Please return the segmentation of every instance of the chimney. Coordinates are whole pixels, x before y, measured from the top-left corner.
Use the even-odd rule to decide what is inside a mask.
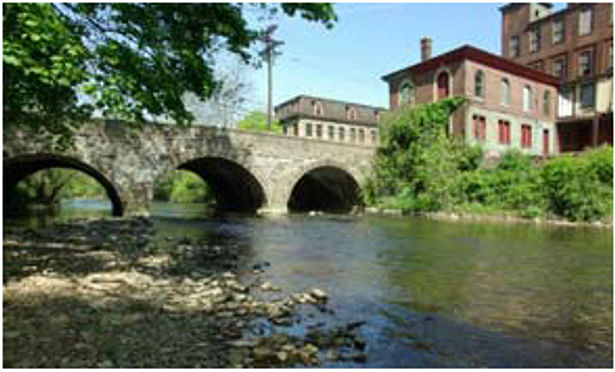
[[[421,61],[423,61],[427,60],[431,58],[432,48],[432,42],[431,38],[427,37],[423,37],[420,42],[421,46]]]

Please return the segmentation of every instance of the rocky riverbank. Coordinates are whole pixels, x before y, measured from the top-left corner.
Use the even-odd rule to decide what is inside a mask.
[[[310,289],[303,293],[288,293],[261,278],[269,263],[245,267],[241,266],[242,248],[238,246],[219,246],[210,243],[169,237],[163,246],[154,240],[154,228],[148,219],[138,218],[84,221],[37,230],[27,229],[4,229],[3,314],[4,367],[272,367],[315,366],[340,362],[363,363],[366,359],[366,341],[361,335],[361,320],[328,322],[334,311],[328,304],[330,300],[323,289]]]

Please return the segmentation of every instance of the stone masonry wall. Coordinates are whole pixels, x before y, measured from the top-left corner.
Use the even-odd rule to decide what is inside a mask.
[[[108,181],[119,195],[125,214],[148,214],[155,180],[191,160],[206,157],[222,158],[233,162],[244,168],[258,181],[264,192],[266,200],[260,209],[264,212],[284,213],[293,187],[304,174],[317,167],[332,166],[348,172],[360,185],[370,170],[374,148],[363,146],[236,130],[226,130],[210,127],[177,128],[173,126],[147,125],[141,130],[131,130],[121,123],[105,121],[94,121],[83,126],[75,136],[74,148],[59,152],[52,149],[48,143],[38,136],[22,132],[5,132],[3,137],[4,153],[4,169],[18,169],[6,166],[24,156],[46,157],[52,155],[60,155],[95,169],[99,175]]]

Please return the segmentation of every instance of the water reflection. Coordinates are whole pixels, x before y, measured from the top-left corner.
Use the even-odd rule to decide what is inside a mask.
[[[452,223],[403,218],[300,216],[266,219],[251,217],[204,218],[204,206],[156,203],[154,208],[157,244],[168,244],[168,237],[188,236],[213,245],[242,247],[240,269],[247,272],[254,263],[271,262],[264,279],[295,292],[318,287],[330,292],[338,319],[367,319],[364,331],[369,340],[369,366],[375,367],[578,366],[612,366],[612,230],[476,223]]]

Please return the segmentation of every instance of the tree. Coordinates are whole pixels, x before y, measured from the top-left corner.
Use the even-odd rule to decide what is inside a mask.
[[[243,119],[238,122],[237,126],[239,129],[250,130],[260,132],[268,132],[267,123],[267,116],[265,113],[258,111],[252,111],[246,115]],[[274,120],[271,124],[271,132],[278,133],[282,133],[282,126],[278,120]]]
[[[329,29],[337,19],[331,4],[308,3],[270,4],[194,3],[177,4],[173,3],[11,3],[3,5],[3,49],[4,93],[3,110],[5,126],[29,126],[35,129],[44,129],[64,142],[69,138],[72,128],[91,116],[95,110],[107,117],[119,118],[138,124],[153,116],[166,115],[179,125],[189,125],[194,119],[181,99],[188,91],[204,101],[214,93],[217,85],[212,72],[213,55],[220,50],[226,50],[249,62],[252,57],[249,48],[262,32],[251,28],[243,17],[242,10],[246,7],[279,8],[289,16],[299,15],[305,19],[322,23]]]
[[[215,79],[218,83],[212,94],[205,102],[192,93],[187,93],[184,98],[184,102],[188,110],[194,115],[196,124],[200,124],[227,127],[231,127],[235,125],[240,118],[241,114],[245,112],[249,97],[253,95],[253,88],[250,82],[247,78],[247,72],[248,66],[235,56],[224,56],[227,57],[221,67],[214,70],[214,75]]]

